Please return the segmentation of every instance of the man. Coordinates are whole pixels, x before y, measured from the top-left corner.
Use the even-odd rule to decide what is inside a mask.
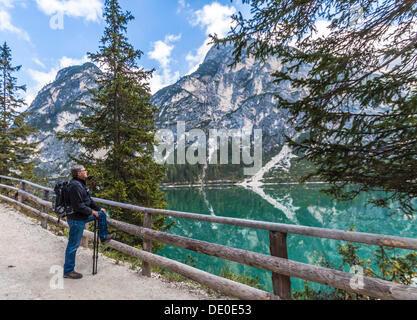
[[[82,279],[82,274],[74,271],[76,253],[81,241],[85,226],[85,224],[92,221],[97,217],[99,221],[99,237],[102,244],[107,244],[110,240],[115,238],[115,233],[108,234],[107,225],[106,210],[98,206],[91,198],[85,182],[88,175],[88,173],[82,165],[77,165],[71,168],[71,174],[73,178],[69,185],[69,193],[71,205],[74,211],[75,212],[66,218],[70,228],[69,234],[69,238],[65,254],[64,278],[77,279]]]

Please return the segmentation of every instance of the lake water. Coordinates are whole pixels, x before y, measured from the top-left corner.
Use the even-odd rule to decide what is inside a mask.
[[[417,234],[414,221],[400,214],[388,216],[390,212],[386,209],[376,208],[366,203],[377,196],[377,192],[362,194],[352,202],[335,202],[320,191],[325,185],[310,184],[312,185],[283,185],[265,186],[261,189],[252,190],[241,187],[207,187],[201,191],[199,187],[187,188],[165,188],[168,205],[168,209],[203,214],[247,219],[346,230],[355,225],[355,231],[401,236],[414,238]],[[269,255],[269,231],[176,218],[168,218],[175,221],[175,225],[170,229],[169,233]],[[234,273],[260,278],[260,283],[265,290],[272,292],[271,272],[167,245],[158,254],[182,262],[186,261],[200,269],[219,275],[221,270],[226,267]],[[337,245],[346,242],[288,234],[287,242],[289,259],[300,262],[314,264],[318,256],[325,254],[329,261],[340,264],[341,258],[337,253]],[[360,258],[373,259],[376,246],[361,245],[359,253]],[[291,278],[292,288],[298,290],[304,288],[303,280]],[[396,249],[395,254],[405,254],[409,251]]]

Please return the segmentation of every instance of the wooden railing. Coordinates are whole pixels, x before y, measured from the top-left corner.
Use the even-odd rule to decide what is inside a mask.
[[[150,276],[150,266],[155,265],[182,275],[227,295],[247,300],[262,299],[291,299],[291,287],[290,276],[334,287],[353,293],[361,294],[380,299],[417,299],[417,288],[388,281],[311,265],[294,261],[288,259],[287,244],[287,233],[316,237],[412,250],[417,250],[417,240],[408,238],[386,235],[345,231],[322,228],[232,218],[158,209],[154,209],[96,198],[92,198],[97,202],[106,205],[142,212],[144,215],[143,226],[138,226],[108,218],[108,224],[117,229],[143,238],[143,251],[114,240],[109,242],[109,246],[119,251],[142,260],[142,275]],[[263,254],[193,239],[158,231],[152,229],[152,216],[156,214],[208,222],[251,228],[268,230],[270,242],[270,255]],[[197,269],[190,266],[152,253],[152,241],[155,241],[248,265],[272,272],[272,279],[274,294],[223,278]],[[47,228],[48,220],[58,224],[58,219],[51,215],[52,203],[49,199],[54,190],[27,181],[8,177],[0,176],[0,189],[7,189],[15,192],[15,200],[0,194],[0,199],[16,204],[40,216],[42,220],[42,227]],[[40,210],[23,203],[25,199],[42,206]],[[28,186],[38,189],[42,196],[32,194],[27,191]],[[84,235],[85,240],[93,238],[92,232],[85,230]],[[20,184],[16,186],[3,184],[2,179]],[[64,221],[60,221],[60,225],[68,228],[68,224]]]

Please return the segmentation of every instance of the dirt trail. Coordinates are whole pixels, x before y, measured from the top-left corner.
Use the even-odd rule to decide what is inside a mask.
[[[77,299],[94,300],[105,299],[154,300],[183,300],[210,299],[207,295],[197,290],[190,290],[186,286],[162,281],[158,275],[154,275],[150,278],[145,277],[123,265],[116,265],[115,261],[100,254],[98,265],[98,274],[92,277],[92,251],[81,246],[77,252],[76,263],[76,270],[84,275],[82,280],[62,279],[62,267],[64,263],[64,254],[67,242],[66,237],[59,237],[41,227],[39,222],[20,213],[5,203],[0,203],[0,300],[11,299],[35,299],[39,300],[56,299],[61,300]]]

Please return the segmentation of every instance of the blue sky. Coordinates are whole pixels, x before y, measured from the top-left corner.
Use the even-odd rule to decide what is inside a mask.
[[[105,0],[0,0],[0,42],[6,41],[12,50],[13,65],[22,65],[22,69],[17,75],[19,84],[27,84],[27,92],[23,95],[29,104],[41,88],[55,79],[57,71],[65,67],[81,64],[88,61],[87,52],[96,52],[105,26],[101,16]],[[249,13],[249,8],[238,0],[169,0],[119,0],[122,9],[131,11],[135,18],[128,26],[128,38],[135,48],[145,52],[139,63],[146,69],[156,68],[151,84],[152,92],[173,83],[181,77],[195,70],[208,51],[208,34],[215,32],[224,36],[230,28],[230,15],[236,12]]]

